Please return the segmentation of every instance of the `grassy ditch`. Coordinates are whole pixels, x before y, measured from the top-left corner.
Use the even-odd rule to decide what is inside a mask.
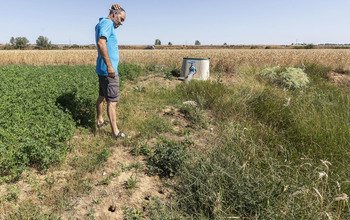
[[[347,219],[350,215],[350,209],[347,197],[350,188],[348,171],[350,159],[349,143],[350,139],[349,130],[350,121],[349,117],[350,97],[348,93],[329,84],[322,78],[325,74],[320,72],[320,77],[316,77],[307,89],[289,91],[277,86],[271,85],[258,77],[249,84],[244,84],[232,86],[225,86],[210,82],[193,82],[180,89],[187,98],[195,100],[200,103],[203,108],[207,108],[213,111],[220,128],[216,144],[210,147],[211,151],[205,154],[193,153],[178,175],[179,196],[178,203],[182,209],[195,218],[222,218],[233,217],[261,219],[299,219],[303,218],[312,219],[325,219],[329,216],[340,219]],[[259,72],[255,70],[239,72],[243,78],[251,79],[249,74]],[[317,64],[313,67],[321,68]],[[309,71],[314,69],[309,66]]]

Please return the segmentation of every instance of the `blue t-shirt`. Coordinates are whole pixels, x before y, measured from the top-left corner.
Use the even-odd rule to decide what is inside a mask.
[[[106,44],[107,46],[108,54],[113,67],[115,70],[115,75],[119,75],[118,74],[117,68],[118,70],[119,57],[118,42],[114,27],[115,27],[114,23],[109,18],[105,17],[99,19],[99,23],[96,25],[95,30],[95,38],[97,47],[98,47],[97,43],[100,37],[104,36],[107,40]],[[98,49],[98,56],[96,66],[96,73],[103,76],[108,76],[107,67],[101,56],[101,55]]]

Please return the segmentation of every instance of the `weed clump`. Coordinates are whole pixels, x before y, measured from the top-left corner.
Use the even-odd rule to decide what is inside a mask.
[[[140,219],[144,219],[143,216],[144,218],[144,213],[141,211],[134,208],[126,207],[128,206],[124,206],[122,207],[124,214],[124,219],[128,220],[132,220],[136,219],[136,220]]]
[[[325,78],[325,80],[328,76],[328,74],[331,70],[331,68],[317,63],[306,63],[303,67],[304,71],[310,76],[312,77]]]
[[[164,140],[156,146],[153,155],[149,158],[148,165],[150,172],[154,174],[157,173],[161,176],[167,177],[171,177],[175,175],[185,161],[187,157],[186,150],[189,145],[188,143],[170,141]]]
[[[274,66],[276,67],[271,67],[263,69],[260,73],[260,76],[274,83],[286,88],[291,89],[303,89],[307,87],[310,82],[310,81],[306,73],[304,73],[302,69],[298,68],[288,67],[284,67]]]
[[[118,65],[118,71],[120,79],[121,83],[122,82],[126,80],[135,80],[140,76],[141,76],[143,72],[142,73],[142,68],[140,65],[127,63],[122,63]]]
[[[132,189],[136,188],[138,182],[139,184],[140,180],[139,181],[136,177],[132,176],[130,178],[126,180],[125,184],[125,188],[128,189]]]
[[[149,146],[148,147],[148,143],[137,143],[135,144],[134,144],[132,149],[131,152],[134,156],[138,156],[142,155],[149,156],[153,153],[152,152]]]
[[[182,112],[188,120],[192,122],[194,124],[199,126],[203,128],[206,128],[206,123],[204,115],[202,114],[200,109],[198,107],[190,105],[186,104],[188,105],[182,105],[180,109],[180,112]]]
[[[220,102],[227,92],[227,91],[224,85],[209,81],[201,81],[193,80],[188,84],[184,84],[177,87],[178,93],[181,94],[188,99],[196,102],[200,108],[205,109],[212,109],[216,107],[219,102]]]

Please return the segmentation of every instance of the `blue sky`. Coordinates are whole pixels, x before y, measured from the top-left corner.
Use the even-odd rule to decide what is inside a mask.
[[[216,44],[220,45],[225,42],[229,44],[290,44],[296,41],[315,44],[324,43],[350,43],[350,17],[349,13],[350,5],[350,0],[239,0],[218,0],[214,1],[202,0],[122,0],[116,1],[103,0],[1,0],[0,27],[0,43],[8,43],[12,35],[15,37],[26,36],[32,44],[41,35],[48,37],[53,43],[62,44],[94,44],[94,29],[99,17],[107,16],[109,7],[114,3],[120,3],[128,14],[124,25],[117,30],[120,45],[152,45],[156,39],[160,39],[164,45],[170,42],[177,45],[188,44],[194,44],[195,40],[199,40],[204,45]]]

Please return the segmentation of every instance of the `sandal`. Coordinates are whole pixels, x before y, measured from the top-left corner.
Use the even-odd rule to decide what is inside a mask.
[[[108,120],[104,120],[101,124],[97,124],[97,127],[100,128],[101,128],[109,124],[109,121]]]
[[[120,130],[119,133],[117,135],[113,135],[114,139],[124,138],[128,138],[128,136],[122,132]]]

